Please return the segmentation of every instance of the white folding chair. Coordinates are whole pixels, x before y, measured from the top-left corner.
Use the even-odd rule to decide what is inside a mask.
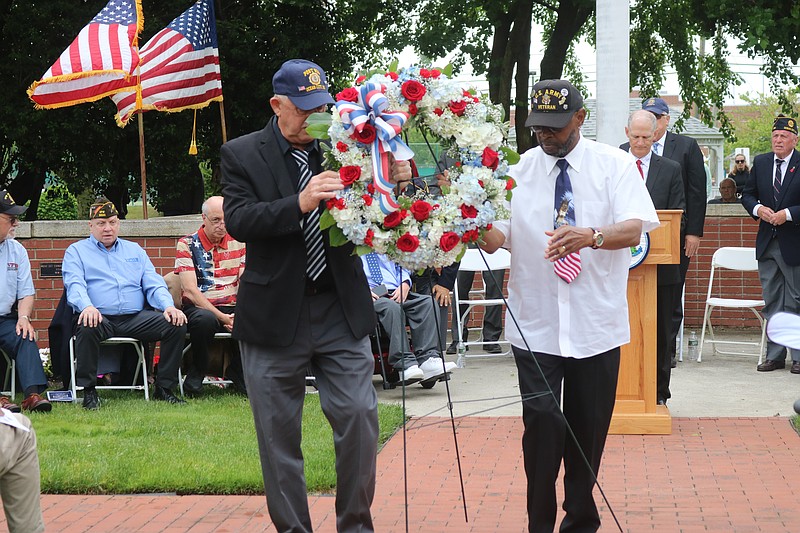
[[[493,341],[486,341],[480,336],[478,341],[463,341],[463,325],[471,310],[478,306],[486,307],[504,305],[504,301],[500,299],[485,299],[486,285],[481,274],[482,289],[474,290],[465,295],[460,295],[456,284],[454,292],[454,302],[453,310],[457,318],[458,352],[457,365],[461,368],[465,367],[466,350],[461,347],[476,346],[483,346],[487,344],[500,344],[503,348],[500,354],[470,354],[470,357],[476,356],[480,357],[505,356],[511,354],[511,343],[503,340]],[[472,273],[492,270],[509,269],[511,254],[505,249],[499,249],[494,254],[482,253],[479,249],[471,248],[466,251],[460,262],[459,271]],[[459,313],[460,305],[466,305],[464,313]],[[482,328],[470,328],[469,331],[475,331],[482,332]]]
[[[131,337],[112,337],[101,342],[101,345],[112,345],[129,344],[133,345],[137,353],[138,359],[135,374],[131,385],[97,385],[96,389],[114,389],[137,390],[143,390],[144,394],[145,400],[149,401],[149,395],[147,371],[147,366],[144,347],[142,341]],[[69,344],[70,354],[71,387],[74,399],[77,403],[77,390],[84,388],[76,386],[76,373],[75,336],[71,336]],[[143,385],[137,384],[140,371],[141,372]]]
[[[0,349],[0,351],[5,359],[7,365],[3,385],[3,390],[1,393],[5,395],[9,395],[12,399],[15,397],[16,389],[16,361],[9,356],[5,351]]]
[[[232,385],[233,381],[227,379],[217,378],[212,378],[208,376],[204,376],[203,385],[209,384],[218,385]],[[183,384],[185,379],[179,366],[178,376],[179,386],[182,397],[184,394]],[[232,339],[231,333],[227,332],[219,332],[214,335],[214,339]],[[185,346],[183,350],[182,357],[191,349],[192,344],[190,340]],[[191,338],[187,333],[187,339]]]
[[[697,362],[702,362],[702,348],[705,342],[712,343],[714,350],[713,354],[740,355],[757,355],[751,352],[724,351],[717,348],[717,344],[738,344],[758,347],[758,364],[762,363],[765,338],[765,321],[758,309],[766,305],[763,299],[754,299],[729,298],[712,296],[713,285],[716,277],[722,277],[725,271],[745,272],[758,270],[758,264],[755,255],[755,249],[751,247],[722,247],[713,254],[700,341],[700,351]],[[711,319],[711,313],[714,308],[749,309],[755,314],[761,325],[761,335],[760,342],[721,340],[716,339]],[[706,323],[711,338],[706,340]],[[718,283],[718,288],[722,291],[722,283]]]

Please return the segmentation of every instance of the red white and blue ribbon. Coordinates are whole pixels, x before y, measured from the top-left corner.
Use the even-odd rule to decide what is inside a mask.
[[[394,184],[389,181],[390,169],[390,152],[398,162],[413,159],[414,152],[400,139],[400,134],[408,116],[405,112],[387,110],[389,103],[384,94],[382,84],[367,82],[358,88],[358,102],[339,101],[335,104],[345,130],[350,134],[362,131],[368,123],[376,129],[376,137],[371,147],[371,155],[375,187],[379,193],[379,205],[385,215],[397,210],[399,206],[394,197],[393,190]]]

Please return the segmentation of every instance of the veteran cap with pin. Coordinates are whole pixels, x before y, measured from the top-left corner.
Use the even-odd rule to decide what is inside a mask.
[[[535,84],[532,89],[531,106],[531,111],[525,123],[525,127],[547,127],[557,129],[565,128],[575,113],[583,107],[583,97],[577,89],[569,82],[565,80],[557,79],[555,80],[543,80]]]
[[[794,119],[781,114],[777,116],[773,124],[772,131],[787,131],[797,135],[798,131],[797,121]]]
[[[93,220],[96,219],[107,219],[119,215],[118,211],[113,203],[105,199],[99,199],[90,206],[89,214],[89,218]]]

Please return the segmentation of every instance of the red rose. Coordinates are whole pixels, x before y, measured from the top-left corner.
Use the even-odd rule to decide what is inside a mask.
[[[337,150],[343,153],[348,151],[348,146],[345,142],[339,141],[336,146]]]
[[[421,200],[417,200],[412,203],[410,210],[412,214],[417,221],[422,221],[426,220],[429,216],[432,210],[432,206],[428,202]]]
[[[441,73],[441,71],[437,69],[432,69],[430,72],[430,74],[432,78],[436,78],[440,77]]]
[[[392,228],[398,226],[407,215],[407,212],[404,210],[399,210],[391,213],[384,218],[383,224],[385,228]]]
[[[476,207],[470,205],[462,204],[460,210],[461,208],[461,213],[463,218],[467,219],[476,218],[478,212]]]
[[[360,132],[356,131],[350,136],[355,140],[364,144],[371,144],[375,140],[376,136],[376,132],[375,127],[370,124],[364,124],[362,129]]]
[[[465,112],[467,104],[464,100],[459,100],[457,101],[451,101],[448,105],[448,107],[452,113],[458,116],[462,116]]]
[[[487,230],[485,231],[487,231],[491,230],[493,226],[492,226],[491,222],[489,225],[488,223],[485,229]]]
[[[413,103],[409,105],[408,110],[410,115],[414,116],[418,113],[418,109],[416,104]]]
[[[443,114],[443,110],[442,109],[437,107],[437,108],[434,109],[434,114],[438,115],[436,116],[440,116]]]
[[[339,169],[339,173],[341,181],[344,186],[349,186],[359,178],[361,174],[361,169],[359,166],[351,165],[349,166],[344,166]]]
[[[506,181],[506,185],[505,189],[508,190],[512,190],[516,185],[514,178],[508,177]]]
[[[396,72],[392,71],[391,71],[387,73],[387,76],[391,78],[393,81],[397,81],[398,77],[398,75]]]
[[[346,204],[343,198],[333,198],[326,201],[326,206],[329,211],[335,208],[341,210],[345,209]]]
[[[336,95],[336,100],[338,101],[357,102],[358,100],[359,92],[354,88],[350,87],[343,90]]]
[[[429,78],[431,77],[431,73],[429,69],[427,69],[422,68],[419,72],[420,76],[424,78]]]
[[[426,93],[426,88],[420,83],[414,80],[406,80],[401,87],[401,94],[408,100],[412,102],[420,101]]]
[[[373,182],[369,182],[367,186],[367,191],[370,195],[374,195],[375,191],[375,186]]]
[[[356,84],[360,84],[364,82],[366,80],[366,76],[362,75],[361,75],[357,77],[355,81]]]
[[[365,194],[363,196],[362,194],[362,199],[364,202],[366,206],[371,206],[373,201],[373,197],[369,195]]]
[[[461,240],[457,234],[453,232],[445,232],[440,239],[440,247],[444,252],[448,252],[455,248],[459,244]]]
[[[404,252],[412,252],[416,250],[419,245],[419,241],[418,237],[406,233],[398,239],[396,243],[398,249]]]
[[[479,234],[478,230],[467,230],[463,235],[461,239],[462,241],[466,243],[473,242],[477,241],[479,238]]]
[[[374,233],[372,229],[368,229],[364,239],[364,244],[368,246],[372,246],[373,239],[374,235]]]
[[[464,96],[471,98],[472,96],[472,94],[467,90],[462,90],[463,97]]]
[[[496,170],[499,164],[499,156],[497,152],[488,147],[483,149],[482,158],[482,165],[492,170]]]

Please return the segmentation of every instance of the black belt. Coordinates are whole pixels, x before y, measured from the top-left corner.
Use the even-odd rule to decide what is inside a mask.
[[[332,291],[332,287],[314,282],[313,280],[307,278],[306,280],[304,294],[307,296],[312,296],[327,293]]]

